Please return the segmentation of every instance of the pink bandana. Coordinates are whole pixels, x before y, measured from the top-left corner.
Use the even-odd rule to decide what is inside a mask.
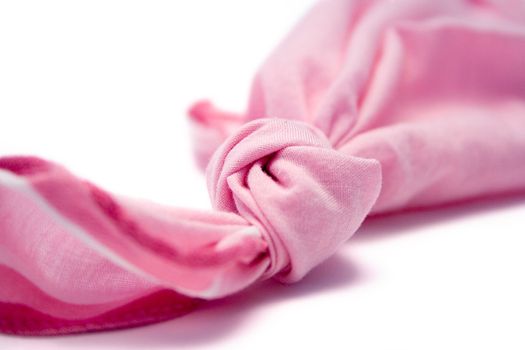
[[[198,103],[190,110],[196,132],[196,153],[200,164],[207,167],[207,183],[214,211],[201,211],[163,207],[111,194],[75,176],[57,164],[31,157],[0,157],[0,331],[21,334],[57,334],[126,327],[160,321],[187,313],[204,299],[219,298],[239,291],[256,281],[272,277],[285,282],[297,281],[331,255],[356,231],[367,215],[438,204],[525,189],[525,5],[520,1],[407,0],[391,1],[327,0],[315,7],[267,60],[255,78],[248,110],[242,117],[219,111],[207,102]]]

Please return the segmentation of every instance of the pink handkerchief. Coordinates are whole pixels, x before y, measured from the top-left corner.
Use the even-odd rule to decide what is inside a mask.
[[[399,0],[395,1],[326,0],[314,7],[267,59],[255,77],[247,110],[243,114],[225,113],[204,100],[190,109],[198,163],[205,169],[213,212],[172,208],[115,195],[71,173],[59,165],[36,157],[0,157],[0,331],[9,333],[51,335],[136,326],[172,318],[187,313],[207,299],[218,298],[238,292],[258,280],[272,278],[288,283],[298,281],[354,234],[368,215],[424,207],[525,189],[525,4],[520,1]]]

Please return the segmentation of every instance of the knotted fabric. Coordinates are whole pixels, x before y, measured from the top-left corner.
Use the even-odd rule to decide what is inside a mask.
[[[379,163],[375,160],[353,157],[334,150],[321,132],[308,124],[289,120],[275,119],[259,119],[245,125],[222,145],[212,158],[208,171],[208,187],[214,207],[219,210],[238,213],[259,229],[268,244],[268,251],[271,263],[266,275],[271,276],[278,273],[280,279],[291,282],[299,280],[314,266],[333,254],[338,246],[348,239],[356,230],[370,210],[379,193],[381,181]]]
[[[402,0],[398,1],[321,0],[265,62],[255,77],[247,110],[241,115],[225,112],[203,100],[190,109],[198,163],[205,168],[213,210],[203,211],[167,207],[112,194],[78,177],[53,162],[29,156],[0,157],[0,331],[21,334],[57,334],[127,327],[165,320],[189,312],[205,299],[219,298],[240,291],[256,281],[272,277],[284,282],[296,282],[329,256],[356,231],[367,215],[436,205],[478,197],[525,190],[525,6],[519,1]]]

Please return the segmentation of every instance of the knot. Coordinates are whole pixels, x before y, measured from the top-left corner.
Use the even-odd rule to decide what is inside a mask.
[[[259,228],[268,245],[270,264],[264,277],[274,276],[282,281],[291,282],[299,280],[312,268],[333,254],[357,229],[371,209],[379,194],[381,182],[381,171],[379,161],[354,157],[335,150],[321,131],[310,125],[296,121],[280,119],[258,119],[243,126],[222,144],[212,157],[207,169],[208,188],[213,206],[218,210],[235,212]]]

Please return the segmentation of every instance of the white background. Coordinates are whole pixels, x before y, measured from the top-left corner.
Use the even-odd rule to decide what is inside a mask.
[[[204,179],[193,164],[186,110],[197,99],[209,97],[222,107],[238,112],[244,109],[252,76],[264,59],[313,1],[201,1],[90,1],[0,1],[0,154],[35,154],[63,163],[73,171],[114,192],[141,197],[176,206],[208,208]],[[67,337],[31,338],[0,336],[0,349],[166,349],[170,348],[251,349],[309,348],[380,349],[455,349],[478,348],[525,349],[525,195],[515,195],[368,220],[340,252],[296,285],[285,286],[269,281],[224,300],[216,301],[185,317],[157,325],[129,330]]]

